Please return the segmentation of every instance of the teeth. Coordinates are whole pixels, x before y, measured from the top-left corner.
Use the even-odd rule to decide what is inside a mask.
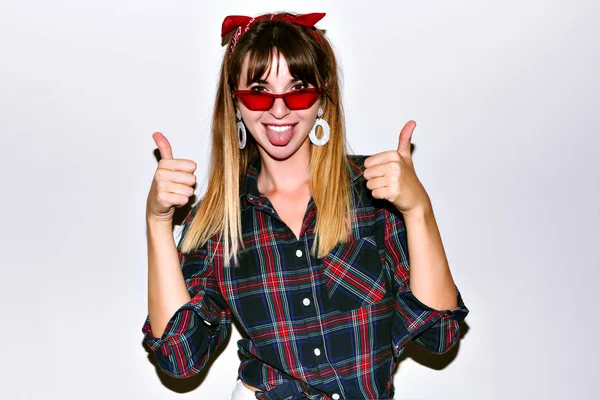
[[[269,129],[276,132],[284,132],[292,128],[293,127],[289,125],[287,126],[268,126]]]

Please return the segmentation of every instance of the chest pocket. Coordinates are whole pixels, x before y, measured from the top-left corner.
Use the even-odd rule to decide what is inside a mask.
[[[323,259],[323,263],[325,274],[325,281],[328,297],[332,302],[334,307],[341,311],[347,311],[381,301],[386,294],[387,278],[378,251],[374,235],[361,238],[353,239],[334,248],[332,252]]]

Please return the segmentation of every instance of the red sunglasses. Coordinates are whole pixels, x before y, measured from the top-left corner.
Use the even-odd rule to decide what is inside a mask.
[[[292,91],[282,94],[274,94],[266,92],[254,90],[234,90],[233,93],[241,102],[245,107],[252,111],[269,111],[273,106],[275,99],[282,98],[286,106],[290,110],[302,110],[310,108],[316,102],[320,95],[325,90],[322,88],[306,88],[298,90]]]

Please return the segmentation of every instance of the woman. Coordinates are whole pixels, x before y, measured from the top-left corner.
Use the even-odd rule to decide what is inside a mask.
[[[160,367],[172,376],[188,377],[201,371],[210,356],[229,334],[232,313],[245,331],[238,345],[242,360],[234,398],[283,399],[387,399],[393,397],[393,369],[406,343],[411,340],[431,351],[441,353],[452,347],[459,337],[459,323],[468,313],[453,282],[427,193],[416,176],[411,159],[410,140],[416,123],[410,121],[401,131],[398,149],[367,157],[347,155],[336,61],[326,36],[314,26],[325,14],[295,15],[284,13],[256,17],[226,17],[222,34],[230,41],[224,56],[214,113],[210,177],[206,195],[185,219],[181,243],[176,248],[172,235],[173,208],[185,205],[193,192],[195,163],[173,158],[167,139],[158,132],[153,136],[162,155],[148,196],[147,209],[149,277],[149,314],[142,332]]]

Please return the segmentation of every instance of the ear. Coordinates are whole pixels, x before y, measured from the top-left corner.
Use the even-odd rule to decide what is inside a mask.
[[[236,90],[236,84],[235,86],[231,80],[231,77],[228,77],[227,80],[227,85],[229,88],[230,92],[234,92],[232,91]]]

